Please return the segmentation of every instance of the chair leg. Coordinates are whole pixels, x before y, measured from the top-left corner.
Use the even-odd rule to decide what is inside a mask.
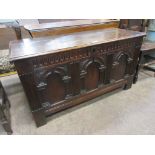
[[[3,127],[7,133],[9,135],[13,133],[12,129],[11,128],[10,110],[10,103],[6,94],[2,86],[2,94],[1,92],[2,96],[2,101],[3,101],[1,106],[0,107],[0,116]]]
[[[5,121],[4,123],[3,121],[3,125],[2,123],[3,127],[9,136],[10,135],[13,133],[13,132],[11,128],[11,124],[7,121]]]

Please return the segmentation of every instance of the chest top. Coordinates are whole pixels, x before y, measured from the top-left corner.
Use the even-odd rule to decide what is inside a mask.
[[[74,33],[66,35],[61,35],[53,37],[38,38],[32,39],[24,39],[20,41],[12,41],[9,46],[10,48],[10,60],[13,61],[37,56],[65,51],[75,49],[82,48],[90,46],[95,45],[117,41],[133,38],[145,36],[145,33],[141,32],[132,31],[115,28],[108,28],[110,29],[102,30],[97,30],[89,31]]]

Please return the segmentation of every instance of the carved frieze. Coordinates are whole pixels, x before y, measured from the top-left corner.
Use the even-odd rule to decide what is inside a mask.
[[[130,40],[125,40],[121,42],[118,41],[113,43],[109,43],[102,45],[96,45],[92,47],[88,47],[79,49],[62,52],[52,54],[41,56],[36,57],[32,59],[33,67],[35,68],[40,67],[51,66],[55,66],[59,64],[72,63],[70,62],[80,61],[83,59],[87,59],[91,57],[101,57],[106,54],[109,54],[113,52],[117,52],[123,50],[127,50],[132,48],[141,46],[141,40],[139,39],[135,39],[135,41],[128,39]]]

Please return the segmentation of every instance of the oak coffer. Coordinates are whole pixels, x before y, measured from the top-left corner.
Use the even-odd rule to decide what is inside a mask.
[[[145,33],[126,30],[115,28],[103,30],[97,30],[74,33],[66,35],[62,35],[55,37],[51,37],[31,39],[26,39],[19,41],[14,41],[10,43],[10,61],[13,61],[14,63],[28,99],[36,124],[38,127],[46,123],[46,117],[58,112],[86,101],[103,94],[119,88],[127,89],[131,87],[136,69],[143,37]]]

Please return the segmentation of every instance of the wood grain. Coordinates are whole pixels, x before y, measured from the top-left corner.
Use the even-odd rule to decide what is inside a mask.
[[[25,58],[33,57],[46,54],[56,53],[62,51],[66,51],[68,50],[81,48],[94,45],[111,42],[119,40],[130,39],[128,38],[144,36],[146,34],[143,32],[138,32],[126,30],[115,28],[112,29],[102,30],[87,31],[83,32],[64,35],[53,37],[40,38],[32,39],[24,39],[21,41],[14,41],[10,42],[10,60],[12,61]]]
[[[119,22],[119,20],[115,20],[99,19],[89,19],[85,20],[78,20],[66,21],[47,23],[40,24],[26,25],[25,28],[30,33],[33,38],[40,37],[50,36],[66,34],[77,32],[87,31],[92,30],[102,29],[109,28],[118,28]]]

